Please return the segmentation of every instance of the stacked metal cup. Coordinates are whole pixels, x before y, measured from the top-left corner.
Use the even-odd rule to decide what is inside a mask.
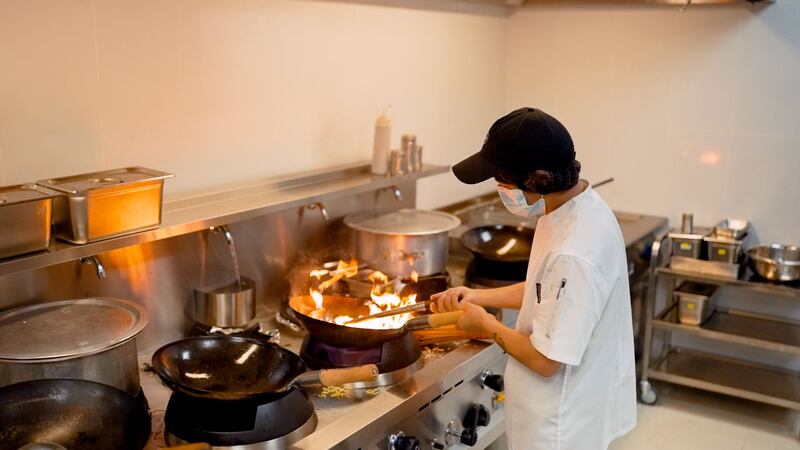
[[[417,145],[416,136],[412,134],[405,134],[401,136],[401,149],[390,151],[388,176],[397,176],[422,170],[422,146]]]

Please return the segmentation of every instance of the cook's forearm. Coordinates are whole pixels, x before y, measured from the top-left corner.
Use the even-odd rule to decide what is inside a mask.
[[[524,288],[524,282],[498,288],[488,289],[482,291],[482,297],[480,304],[485,307],[516,309],[520,309],[522,303]]]
[[[485,319],[485,323],[484,327],[489,334],[491,334],[496,343],[507,353],[533,371],[542,376],[549,377],[556,373],[561,364],[555,361],[549,359],[537,350],[532,344],[530,340],[530,336],[507,327],[490,315]]]

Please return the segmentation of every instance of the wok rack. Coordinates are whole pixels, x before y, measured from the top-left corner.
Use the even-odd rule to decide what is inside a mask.
[[[176,445],[195,442],[206,442],[215,447],[254,446],[252,448],[287,448],[315,430],[317,419],[313,405],[306,392],[301,389],[293,389],[282,395],[264,400],[253,399],[232,401],[197,398],[176,393],[171,394],[164,419],[167,444]]]

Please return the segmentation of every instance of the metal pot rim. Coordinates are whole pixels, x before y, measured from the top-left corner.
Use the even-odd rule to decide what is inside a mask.
[[[362,212],[349,215],[344,218],[344,224],[349,227],[356,230],[375,234],[393,236],[428,236],[442,233],[446,233],[456,228],[461,225],[461,220],[456,216],[445,212],[429,210],[422,210],[407,208],[388,211],[377,210]],[[368,226],[363,225],[364,221],[384,215],[410,213],[412,212],[421,212],[437,218],[448,223],[433,228],[416,231],[393,231],[382,229],[378,229]]]
[[[49,354],[39,356],[23,353],[18,356],[11,354],[0,355],[0,361],[4,362],[27,363],[37,363],[70,360],[100,353],[120,346],[135,338],[145,327],[149,321],[148,314],[142,306],[127,300],[105,297],[94,297],[90,298],[62,300],[53,302],[46,302],[20,306],[6,311],[0,315],[0,320],[40,309],[66,306],[92,304],[101,304],[112,305],[126,309],[135,317],[135,323],[129,328],[125,330],[113,339],[86,346],[77,350],[65,351],[67,350],[54,351]]]

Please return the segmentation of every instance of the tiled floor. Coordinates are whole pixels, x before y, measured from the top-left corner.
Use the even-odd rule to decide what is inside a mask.
[[[639,405],[638,424],[636,429],[610,446],[611,450],[800,450],[800,440],[793,433],[800,418],[798,414],[787,410],[729,397],[660,383],[657,387],[660,401],[654,406]]]

